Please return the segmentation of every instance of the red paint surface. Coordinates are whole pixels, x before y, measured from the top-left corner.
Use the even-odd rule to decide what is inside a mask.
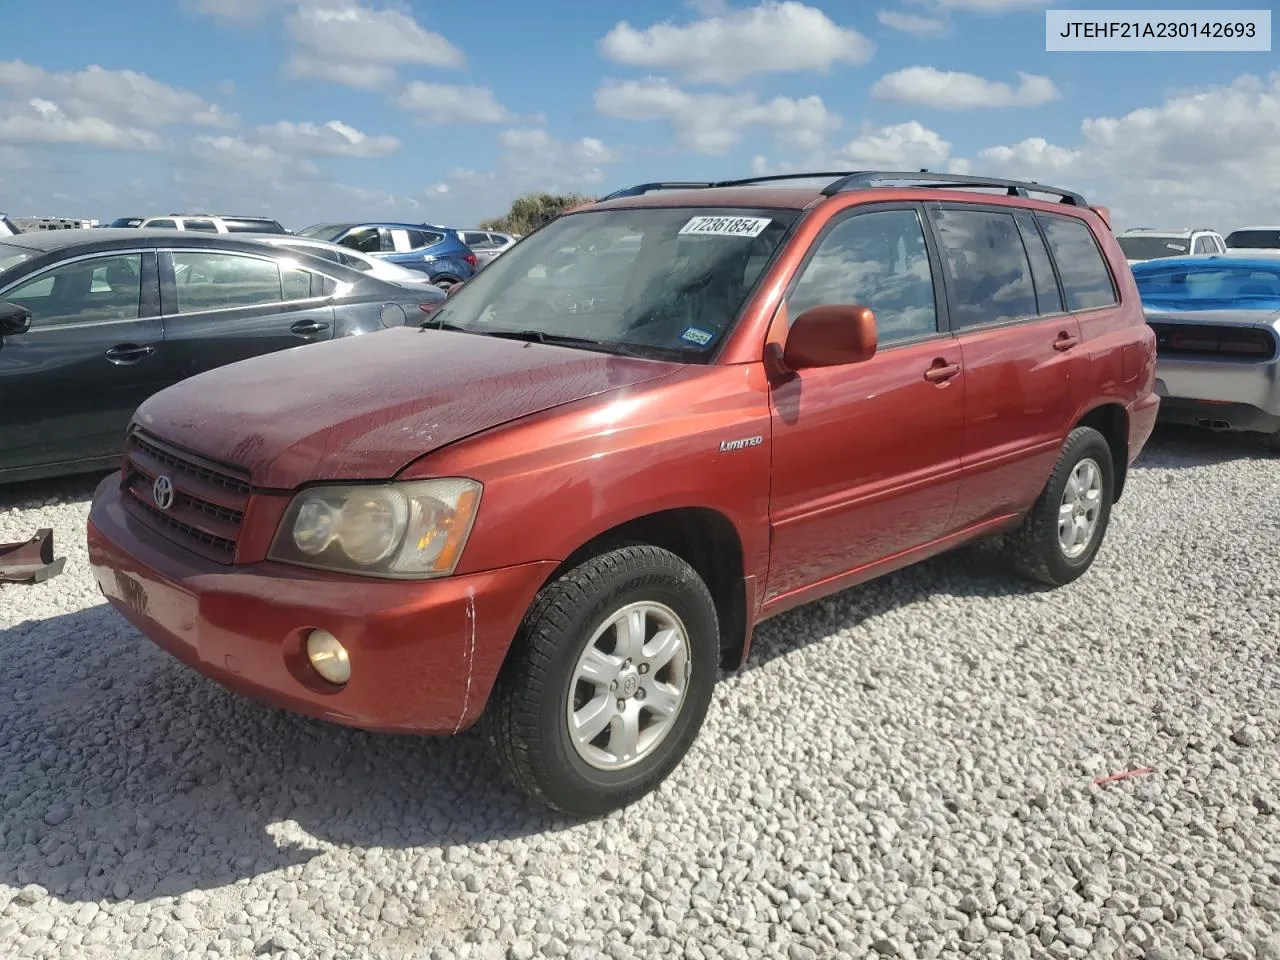
[[[771,378],[763,348],[786,339],[781,295],[829,216],[859,203],[920,198],[903,190],[861,190],[826,199],[802,190],[742,188],[717,194],[716,203],[810,208],[751,299],[714,365],[684,366],[448,332],[395,330],[247,361],[188,381],[144,403],[137,420],[159,440],[207,459],[214,471],[247,478],[245,494],[209,493],[218,505],[244,514],[229,552],[205,556],[124,501],[118,477],[100,486],[90,515],[89,550],[95,573],[112,603],[156,643],[228,687],[290,709],[370,729],[448,733],[478,718],[524,612],[558,564],[591,539],[634,519],[685,507],[718,514],[736,534],[742,548],[747,624],[1016,524],[1037,498],[1066,434],[1087,412],[1106,404],[1124,412],[1131,463],[1151,434],[1159,401],[1153,393],[1156,345],[1115,238],[1095,214],[1063,205],[988,196],[979,200],[1079,216],[1092,225],[1120,285],[1120,306],[883,350],[867,362]],[[479,513],[455,576],[430,582],[392,582],[306,571],[264,561],[293,489],[317,481],[410,479],[467,476],[484,484]],[[353,680],[338,692],[318,681],[301,660],[301,637],[316,626],[332,631],[352,648]],[[694,191],[612,201],[608,206],[706,205],[707,196]],[[935,384],[923,375],[936,361],[960,367],[954,378]],[[972,192],[930,190],[937,200],[974,200]],[[762,442],[724,453],[720,442],[756,438]],[[1052,347],[1063,331],[1080,340],[1067,352]]]

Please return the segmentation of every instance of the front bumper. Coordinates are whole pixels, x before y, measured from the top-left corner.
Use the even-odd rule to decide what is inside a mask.
[[[1181,401],[1193,401],[1203,404],[1232,404],[1254,409],[1269,417],[1280,417],[1280,360],[1258,363],[1162,358],[1157,363],[1156,391],[1165,399]]]
[[[158,646],[230,690],[283,709],[363,729],[386,732],[432,734],[460,732],[478,719],[520,620],[556,564],[549,561],[430,581],[385,581],[305,570],[269,562],[230,567],[204,560],[138,523],[123,509],[118,474],[104,479],[95,494],[88,525],[88,552],[94,575],[107,601]],[[349,650],[353,676],[345,686],[336,689],[313,672],[303,652],[306,633],[319,627],[333,633]]]

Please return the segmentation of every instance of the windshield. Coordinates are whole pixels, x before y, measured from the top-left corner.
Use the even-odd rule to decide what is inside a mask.
[[[0,242],[0,279],[8,271],[29,259],[34,255],[31,251]]]
[[[1227,247],[1238,249],[1269,249],[1280,248],[1280,230],[1270,229],[1272,230],[1241,230],[1230,233],[1225,239]]]
[[[342,224],[325,223],[313,225],[299,231],[295,235],[329,241],[333,240],[350,228],[350,224]]]
[[[138,227],[143,223],[143,218],[125,217],[114,220],[107,226],[111,228],[131,228]]]
[[[1197,263],[1184,262],[1134,270],[1134,276],[1143,302],[1178,303],[1188,307],[1219,307],[1225,304],[1258,299],[1272,301],[1280,299],[1280,266],[1271,268],[1248,264],[1224,267],[1222,259]]]
[[[551,338],[581,339],[590,348],[704,363],[727,334],[764,269],[800,212],[791,210],[703,208],[642,208],[607,211],[591,211],[565,216],[505,251],[456,293],[431,321],[477,333],[525,331]]]
[[[1132,260],[1147,260],[1186,255],[1189,251],[1189,240],[1176,237],[1143,236],[1123,237],[1116,238],[1127,259]]]

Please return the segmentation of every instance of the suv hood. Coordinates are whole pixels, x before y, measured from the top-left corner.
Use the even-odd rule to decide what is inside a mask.
[[[396,328],[385,331],[298,347],[220,367],[171,386],[141,404],[134,422],[158,436],[211,458],[249,470],[254,487],[290,489],[311,481],[389,479],[421,456],[468,436],[559,405],[662,377],[682,369],[682,365],[455,332]]]

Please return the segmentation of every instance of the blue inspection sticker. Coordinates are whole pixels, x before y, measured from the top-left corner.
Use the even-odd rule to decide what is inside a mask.
[[[714,336],[711,332],[695,327],[690,326],[681,334],[680,339],[700,346],[704,346],[711,342]]]

